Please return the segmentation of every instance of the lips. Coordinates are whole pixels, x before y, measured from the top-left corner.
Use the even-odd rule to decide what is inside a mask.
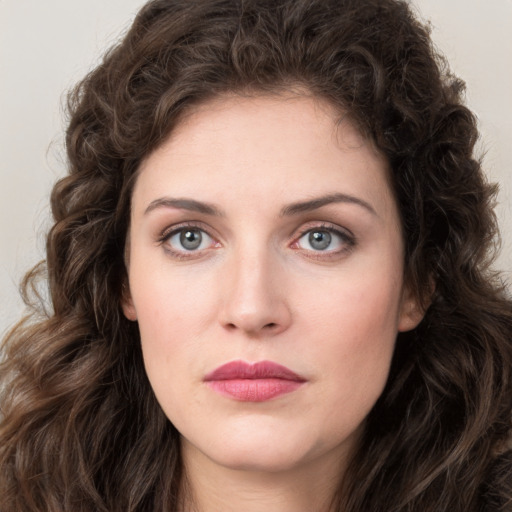
[[[304,378],[287,368],[271,361],[261,361],[253,364],[242,361],[233,361],[219,367],[205,376],[204,381],[212,390],[222,395],[239,401],[254,402],[260,402],[269,400],[296,390],[306,382]]]

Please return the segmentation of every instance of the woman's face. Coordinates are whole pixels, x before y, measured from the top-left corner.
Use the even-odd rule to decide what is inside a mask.
[[[385,386],[397,332],[413,328],[422,317],[403,285],[403,246],[397,208],[388,180],[385,160],[364,140],[347,120],[337,125],[333,110],[322,101],[303,96],[249,97],[230,96],[205,103],[185,118],[161,147],[144,160],[133,193],[128,255],[129,293],[122,304],[126,317],[138,321],[146,370],[156,396],[166,415],[181,434],[184,459],[229,468],[280,471],[315,463],[340,465],[354,445],[364,420]]]

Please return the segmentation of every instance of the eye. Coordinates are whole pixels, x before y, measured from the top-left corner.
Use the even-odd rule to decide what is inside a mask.
[[[216,244],[215,240],[203,230],[192,226],[175,229],[164,237],[162,241],[163,241],[169,249],[173,252],[179,253],[194,252],[203,250],[213,246]]]
[[[332,228],[318,228],[310,229],[303,233],[297,240],[294,245],[295,247],[309,251],[331,253],[336,253],[352,247],[355,243],[353,237],[348,234]]]
[[[310,249],[322,251],[328,249],[332,242],[332,236],[330,232],[326,231],[311,231],[304,236],[299,240],[306,239]]]

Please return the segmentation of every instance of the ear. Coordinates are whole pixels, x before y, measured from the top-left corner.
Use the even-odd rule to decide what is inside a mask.
[[[400,307],[398,323],[398,331],[401,332],[409,331],[417,327],[424,317],[427,307],[418,299],[417,295],[410,291],[409,287],[405,286],[402,297]]]
[[[137,321],[137,315],[134,303],[132,297],[128,282],[127,283],[127,279],[123,284],[122,288],[121,305],[124,314],[127,319],[131,321]]]
[[[133,321],[137,321],[137,315],[135,307],[133,301],[130,288],[128,275],[130,262],[130,230],[128,230],[125,243],[124,252],[125,273],[122,284],[121,295],[121,305],[124,315],[128,320]]]

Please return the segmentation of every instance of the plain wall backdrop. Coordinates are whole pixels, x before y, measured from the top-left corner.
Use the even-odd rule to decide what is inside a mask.
[[[18,284],[26,270],[44,257],[44,235],[50,225],[48,201],[52,183],[65,172],[63,142],[65,92],[97,63],[106,48],[112,45],[129,25],[143,1],[137,0],[89,0],[85,2],[73,0],[0,0],[0,307],[0,336],[22,315],[23,308],[18,291]],[[435,44],[448,59],[454,72],[465,80],[467,85],[467,103],[479,119],[482,136],[479,147],[484,156],[484,166],[490,180],[500,182],[498,213],[503,241],[502,252],[495,266],[512,282],[512,0],[413,0],[423,20],[430,20]]]

